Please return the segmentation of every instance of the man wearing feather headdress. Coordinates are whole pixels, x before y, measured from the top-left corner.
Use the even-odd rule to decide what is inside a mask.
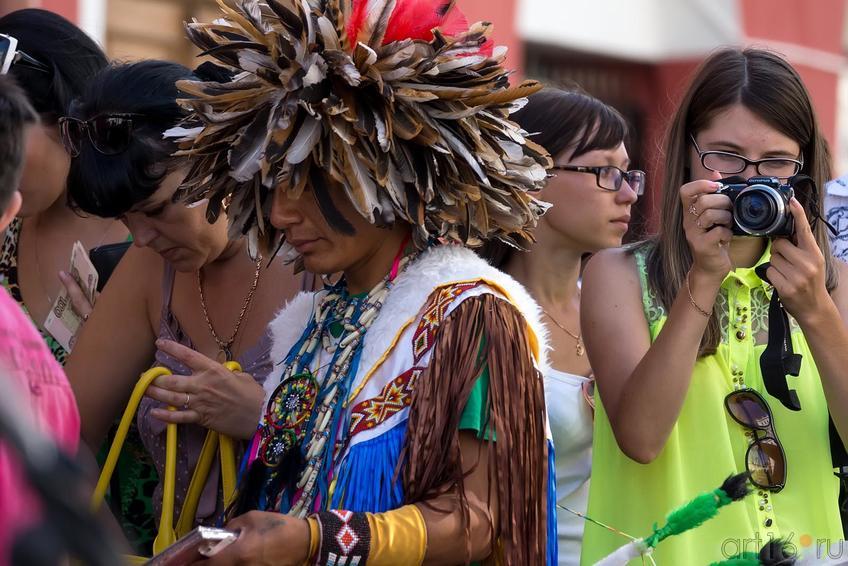
[[[266,411],[247,455],[232,527],[242,530],[238,541],[210,561],[214,564],[453,564],[479,561],[527,565],[556,563],[556,543],[552,464],[541,376],[546,345],[537,307],[519,284],[481,261],[467,248],[495,238],[523,247],[545,206],[529,193],[542,187],[551,158],[507,117],[539,85],[529,82],[510,88],[502,49],[491,49],[486,22],[469,25],[450,0],[241,0],[235,7],[220,1],[225,17],[211,24],[189,23],[189,37],[206,53],[237,72],[231,82],[180,82],[191,117],[179,145],[192,164],[182,190],[187,200],[209,199],[210,221],[226,206],[232,235],[249,234],[252,241],[315,273],[343,275],[320,292],[300,294],[272,322],[278,374],[268,378]]]

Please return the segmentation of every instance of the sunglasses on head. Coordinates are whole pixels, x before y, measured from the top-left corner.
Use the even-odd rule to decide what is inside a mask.
[[[85,136],[97,152],[106,155],[113,155],[126,151],[132,139],[133,120],[138,114],[107,113],[98,115],[87,120],[83,120],[71,117],[63,117],[59,119],[59,126],[63,145],[73,159],[80,154],[83,141]]]
[[[50,72],[50,68],[24,52],[17,49],[18,42],[16,38],[5,34],[0,34],[0,75],[7,74],[13,65],[18,64],[44,72]]]
[[[771,411],[765,399],[754,389],[741,389],[729,393],[725,399],[725,406],[732,419],[750,430],[750,444],[746,454],[746,467],[751,476],[752,483],[761,488],[776,492],[782,490],[786,483],[787,465],[785,453],[777,437]],[[766,434],[760,436],[761,432]]]

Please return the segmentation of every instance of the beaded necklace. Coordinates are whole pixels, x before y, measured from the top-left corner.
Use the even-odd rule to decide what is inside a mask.
[[[402,256],[405,241],[394,261],[391,273],[365,295],[349,296],[344,280],[329,287],[316,306],[312,319],[285,359],[285,367],[278,386],[269,398],[260,435],[258,456],[268,469],[260,496],[261,508],[285,513],[302,518],[314,511],[319,511],[323,501],[328,501],[338,433],[344,411],[342,402],[347,396],[352,381],[357,373],[364,336],[377,317],[396,277],[411,260],[411,256]],[[319,366],[314,373],[309,369],[321,348],[332,356],[325,372]],[[296,483],[283,477],[293,465],[299,468]]]

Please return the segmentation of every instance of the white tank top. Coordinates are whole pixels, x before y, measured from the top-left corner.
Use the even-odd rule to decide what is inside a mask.
[[[593,417],[591,408],[584,397],[583,384],[590,382],[590,378],[564,372],[550,368],[545,376],[544,385],[549,419],[555,450],[556,483],[557,503],[580,513],[586,513],[591,470]],[[578,565],[580,561],[580,552],[585,520],[559,508],[557,512],[558,547],[559,565]]]

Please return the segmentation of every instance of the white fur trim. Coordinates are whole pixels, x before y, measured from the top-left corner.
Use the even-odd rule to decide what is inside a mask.
[[[548,332],[541,319],[542,311],[523,286],[508,275],[494,268],[469,249],[454,245],[440,245],[426,250],[399,275],[378,316],[365,337],[359,370],[354,383],[358,382],[371,367],[380,359],[401,326],[411,318],[416,317],[435,288],[451,283],[481,279],[496,285],[495,291],[503,290],[512,304],[521,312],[537,339],[540,349],[540,358],[536,363],[543,374],[547,371]],[[319,298],[316,293],[301,293],[284,307],[270,324],[273,338],[271,357],[275,365],[281,362],[302,333]],[[273,373],[266,381],[266,393],[270,393],[280,383]]]
[[[287,355],[292,346],[296,343],[302,334],[313,314],[314,306],[319,298],[319,292],[300,292],[283,306],[269,324],[272,341],[270,356],[274,367],[263,385],[266,393],[266,400],[278,385],[282,369],[280,365]]]

